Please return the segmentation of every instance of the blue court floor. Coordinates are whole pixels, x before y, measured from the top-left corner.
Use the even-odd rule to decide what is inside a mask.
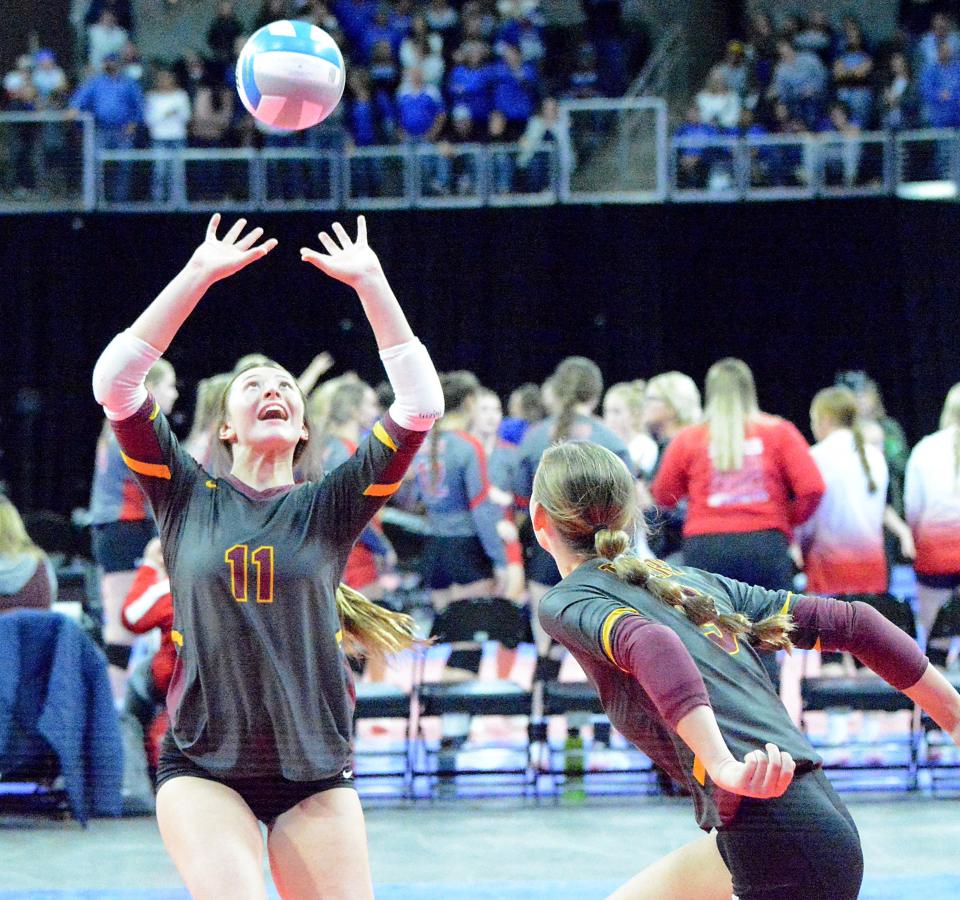
[[[376,894],[380,900],[522,900],[598,900],[652,861],[699,835],[688,801],[653,797],[590,798],[581,804],[511,798],[386,804],[376,801],[367,803],[367,821]],[[8,816],[0,818],[0,900],[95,900],[184,900],[188,897],[162,847],[153,818],[93,821],[86,830],[74,823]],[[844,795],[861,832],[866,862],[865,900],[957,900],[960,896],[960,800],[925,796],[919,793],[871,795]]]

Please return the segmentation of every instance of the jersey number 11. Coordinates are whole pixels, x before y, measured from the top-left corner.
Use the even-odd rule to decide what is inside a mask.
[[[234,599],[238,602],[248,602],[248,581],[249,563],[251,559],[256,571],[256,602],[261,603],[272,603],[274,591],[274,546],[268,545],[259,547],[250,554],[248,544],[236,544],[225,552],[224,559],[230,568],[231,588]]]

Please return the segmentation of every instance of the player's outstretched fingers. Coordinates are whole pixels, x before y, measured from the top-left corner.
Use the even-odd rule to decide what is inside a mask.
[[[333,222],[332,229],[338,238],[343,249],[346,249],[352,246],[352,242],[345,228],[338,222]]]
[[[238,248],[243,251],[249,250],[260,238],[264,234],[264,229],[261,227],[256,227],[234,245]]]
[[[207,240],[217,240],[217,230],[221,220],[221,214],[217,212],[212,215],[212,216],[208,224],[206,235]]]
[[[367,245],[367,225],[365,216],[361,214],[357,219],[357,239],[356,243],[358,244]]]
[[[320,232],[318,236],[321,243],[330,255],[334,256],[343,250],[330,235],[326,232]]]
[[[242,232],[247,223],[246,218],[240,218],[234,224],[223,238],[223,243],[228,244],[233,244]]]
[[[245,251],[244,256],[246,260],[251,262],[266,255],[278,245],[277,239],[271,238],[266,241],[262,244]]]
[[[781,769],[779,778],[777,783],[775,796],[782,796],[792,782],[794,776],[796,765],[791,755],[785,751],[781,751]]]

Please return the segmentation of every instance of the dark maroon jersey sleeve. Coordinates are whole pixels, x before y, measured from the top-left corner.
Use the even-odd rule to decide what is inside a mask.
[[[182,449],[167,420],[151,394],[140,409],[129,418],[111,423],[119,444],[124,462],[133,473],[149,500],[156,517],[161,524],[178,497],[192,485],[203,473],[198,464]]]
[[[801,596],[795,598],[790,610],[796,627],[792,637],[796,646],[806,649],[817,648],[826,651],[847,651],[895,688],[901,690],[911,687],[920,680],[929,663],[914,640],[869,605],[860,601],[847,602],[832,599]]]
[[[711,706],[703,678],[692,657],[676,633],[666,625],[654,623],[639,615],[623,615],[616,624],[613,640],[613,658],[617,666],[634,676],[654,703],[663,719],[675,730],[678,722],[697,706]]]
[[[342,463],[324,478],[319,487],[316,511],[320,527],[338,543],[352,544],[373,516],[401,486],[404,475],[428,432],[407,430],[397,424],[386,414],[375,426],[351,458]]]

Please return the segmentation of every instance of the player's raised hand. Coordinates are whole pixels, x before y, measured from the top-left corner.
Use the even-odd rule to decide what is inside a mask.
[[[317,236],[327,253],[305,247],[301,249],[301,259],[313,265],[330,276],[356,289],[364,282],[370,279],[382,276],[382,269],[378,258],[367,242],[366,218],[361,214],[357,220],[357,236],[355,241],[350,238],[345,229],[339,222],[334,222],[331,229],[333,236],[324,231]]]
[[[204,242],[195,251],[191,260],[191,265],[197,268],[212,281],[222,280],[242,269],[251,263],[262,258],[277,246],[277,240],[272,238],[258,244],[264,233],[263,228],[257,227],[243,235],[248,220],[242,218],[236,221],[222,238],[218,237],[217,231],[221,221],[221,213],[215,213],[209,222]]]
[[[739,795],[762,799],[778,797],[784,793],[792,781],[796,765],[790,754],[780,750],[775,744],[767,743],[764,750],[757,750],[747,754],[742,764],[731,757],[719,766],[718,771],[710,773],[713,780],[719,787]]]

